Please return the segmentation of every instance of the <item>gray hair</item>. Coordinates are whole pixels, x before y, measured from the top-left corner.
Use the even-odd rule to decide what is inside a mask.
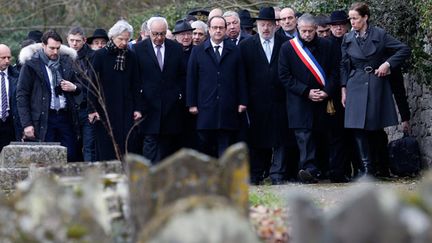
[[[129,33],[132,38],[133,34],[133,27],[125,20],[119,20],[110,28],[108,33],[108,37],[111,38],[118,36],[124,32],[126,31],[129,32]]]
[[[316,26],[317,24],[316,18],[312,15],[310,13],[306,13],[302,15],[298,18],[297,24],[299,25],[303,23],[310,24],[312,24]]]
[[[234,11],[228,11],[224,13],[222,17],[226,18],[227,17],[233,17],[237,18],[237,19],[240,23],[240,19],[238,13]]]
[[[153,23],[157,21],[161,21],[165,24],[166,28],[167,29],[168,29],[168,25],[167,20],[163,17],[151,17],[147,22],[147,26],[148,30],[151,30],[151,27]]]
[[[141,31],[144,32],[148,32],[149,30],[147,23],[147,21],[144,21],[141,26]]]
[[[207,23],[206,25],[203,21],[197,20],[198,21],[194,21],[191,25],[192,28],[198,28],[203,29],[206,34],[207,34],[208,30],[208,28]]]

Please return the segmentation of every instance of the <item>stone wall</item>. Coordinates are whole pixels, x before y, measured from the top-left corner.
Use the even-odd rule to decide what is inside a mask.
[[[432,163],[432,93],[431,88],[419,81],[418,75],[405,75],[405,85],[407,92],[409,105],[411,112],[411,118],[410,122],[412,129],[412,135],[416,137],[418,142],[419,142],[423,165],[425,167],[430,167]],[[403,134],[398,126],[387,128],[390,142],[403,136]]]

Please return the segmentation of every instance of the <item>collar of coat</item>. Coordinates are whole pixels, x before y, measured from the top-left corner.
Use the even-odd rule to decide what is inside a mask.
[[[42,49],[42,43],[36,43],[25,47],[20,51],[19,58],[18,58],[21,65],[25,65],[25,62],[29,61],[38,50]],[[76,60],[77,56],[78,56],[77,52],[73,49],[65,45],[61,45],[59,52],[59,55],[66,55],[73,59],[71,60]]]
[[[380,38],[381,30],[383,30],[377,27],[372,27],[372,26],[368,28],[370,28],[370,32],[368,38],[373,41],[380,41]],[[348,43],[351,42],[356,41],[356,34],[354,30],[353,30],[346,34],[346,40],[344,40]]]
[[[223,47],[222,54],[224,54],[224,50],[230,51],[231,50],[236,47],[230,40],[224,39],[223,42]],[[206,49],[206,50],[210,48],[212,51],[213,49],[213,48],[211,44],[210,38],[208,39],[204,42],[204,49]]]

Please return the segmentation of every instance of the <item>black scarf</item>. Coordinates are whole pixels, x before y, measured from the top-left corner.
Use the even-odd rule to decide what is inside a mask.
[[[113,42],[114,41],[110,40],[107,43],[107,45],[105,47],[108,51],[112,53],[117,54],[116,61],[114,66],[114,70],[124,71],[126,67],[126,54],[128,50],[127,48],[123,49],[118,48]]]
[[[304,40],[300,37],[300,34],[298,37],[300,40],[304,45],[306,47],[314,54],[315,50],[316,51],[318,44],[318,37],[316,34],[314,37],[311,41],[308,42]]]

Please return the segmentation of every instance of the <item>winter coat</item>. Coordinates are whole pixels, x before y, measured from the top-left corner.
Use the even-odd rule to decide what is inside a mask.
[[[24,47],[19,54],[19,60],[22,65],[17,86],[17,107],[22,127],[23,128],[30,126],[34,126],[36,139],[44,141],[47,130],[48,116],[51,99],[51,94],[50,83],[45,65],[39,57],[37,53],[43,46],[39,43]],[[79,126],[77,117],[75,115],[73,96],[78,95],[81,91],[81,85],[76,82],[76,74],[73,68],[73,62],[78,55],[75,50],[66,46],[62,45],[60,49],[60,54],[61,74],[63,79],[75,83],[77,89],[73,92],[63,92],[66,99],[67,110],[71,113],[75,131],[77,131]]]
[[[398,124],[397,116],[389,81],[389,76],[381,77],[377,77],[373,72],[382,64],[386,61],[390,64],[391,68],[396,68],[402,64],[410,55],[410,51],[409,47],[397,40],[382,29],[377,27],[370,27],[368,36],[364,44],[361,46],[355,36],[355,32],[352,31],[345,35],[342,43],[341,80],[341,85],[346,87],[345,127],[370,130],[378,130],[385,127]],[[372,72],[367,72],[369,68]]]
[[[285,143],[288,137],[288,120],[286,108],[286,93],[284,87],[279,78],[278,71],[279,52],[282,44],[288,39],[280,36],[275,36],[270,64],[268,61],[260,39],[259,35],[255,35],[243,41],[239,45],[244,63],[246,80],[248,89],[248,94],[249,102],[247,111],[249,116],[250,124],[248,142],[255,147],[271,148],[279,145]]]
[[[240,115],[237,110],[239,105],[247,105],[247,90],[240,51],[230,40],[224,40],[221,58],[219,64],[209,38],[202,44],[194,47],[189,61],[187,73],[187,106],[192,107],[196,106],[198,108],[197,121],[197,129],[218,129],[235,130],[239,129]]]
[[[327,78],[327,82],[324,87],[319,84],[311,72],[300,59],[289,41],[285,42],[281,48],[279,60],[279,76],[287,91],[287,107],[289,127],[295,129],[302,129],[325,128],[327,125],[324,119],[328,100],[326,99],[320,102],[314,102],[308,98],[310,89],[320,89],[324,91],[332,98],[336,89],[335,82],[338,76],[338,72],[337,65],[335,61],[335,57],[332,52],[332,43],[328,40],[317,37],[311,41],[310,51],[322,68]]]

